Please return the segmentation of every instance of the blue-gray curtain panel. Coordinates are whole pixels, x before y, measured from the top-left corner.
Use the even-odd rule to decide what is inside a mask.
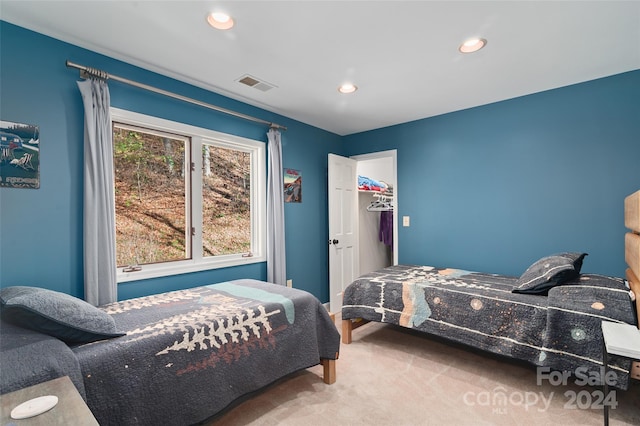
[[[277,130],[272,128],[267,132],[268,140],[268,171],[267,196],[267,281],[282,285],[286,285],[286,262],[284,216],[283,168],[282,163],[281,133]]]
[[[110,96],[107,82],[101,79],[92,78],[77,82],[83,101],[85,113],[84,162],[84,219],[83,223],[84,241],[84,269],[85,301],[96,306],[117,301],[116,254],[113,149],[110,109]]]

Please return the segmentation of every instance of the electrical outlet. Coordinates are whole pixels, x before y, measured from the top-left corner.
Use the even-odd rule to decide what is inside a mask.
[[[409,227],[410,225],[410,217],[408,216],[403,216],[403,227]]]
[[[292,288],[292,279],[288,279],[286,282],[287,287]]]

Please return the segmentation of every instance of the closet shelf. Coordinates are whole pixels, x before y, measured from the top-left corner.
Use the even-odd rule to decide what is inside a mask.
[[[373,190],[370,190],[358,189],[358,192],[363,193],[379,194],[384,195],[385,193],[389,193],[391,191],[385,191],[385,192]]]

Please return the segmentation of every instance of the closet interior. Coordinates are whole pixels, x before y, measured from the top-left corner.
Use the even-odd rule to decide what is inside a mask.
[[[394,238],[394,221],[395,199],[394,194],[395,178],[393,158],[389,157],[368,159],[358,159],[357,165],[358,183],[359,260],[360,275],[394,264],[393,242]]]

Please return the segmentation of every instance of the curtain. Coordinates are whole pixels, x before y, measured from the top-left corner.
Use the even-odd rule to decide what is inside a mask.
[[[101,305],[117,301],[115,230],[114,177],[112,134],[110,111],[110,96],[107,83],[103,79],[91,78],[78,82],[83,101],[85,114],[84,139],[84,219],[83,223],[84,241],[84,268],[85,300],[92,305]]]
[[[286,285],[286,266],[285,243],[284,211],[283,175],[281,137],[280,132],[276,129],[271,128],[267,133],[268,139],[268,171],[267,196],[267,281],[282,285]]]

